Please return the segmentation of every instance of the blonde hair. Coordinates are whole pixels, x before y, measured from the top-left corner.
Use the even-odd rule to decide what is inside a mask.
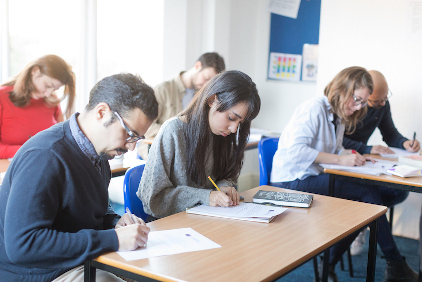
[[[350,134],[355,131],[357,123],[366,115],[367,109],[366,107],[361,108],[360,110],[356,111],[350,116],[346,116],[345,113],[350,99],[353,99],[353,95],[355,91],[367,87],[371,95],[373,91],[373,82],[371,76],[365,68],[354,66],[345,69],[338,73],[335,77],[327,86],[324,91],[324,95],[327,96],[329,102],[332,108],[332,112],[341,118],[345,125],[346,133]]]
[[[68,100],[67,107],[64,113],[68,119],[74,111],[74,101],[76,96],[75,91],[75,76],[70,65],[65,62],[61,57],[54,55],[46,55],[30,63],[15,77],[2,85],[14,86],[14,90],[10,93],[9,98],[16,107],[23,107],[29,104],[31,97],[31,92],[35,90],[35,87],[32,81],[32,77],[31,72],[34,67],[38,67],[41,73],[45,75],[58,80],[65,85],[64,93],[63,97],[59,98],[55,95],[44,98],[45,103],[50,106],[55,106],[68,96]]]

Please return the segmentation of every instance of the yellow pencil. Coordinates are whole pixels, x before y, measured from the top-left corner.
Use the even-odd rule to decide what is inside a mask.
[[[214,182],[209,175],[208,178],[216,188],[218,191],[221,191],[219,188]]]

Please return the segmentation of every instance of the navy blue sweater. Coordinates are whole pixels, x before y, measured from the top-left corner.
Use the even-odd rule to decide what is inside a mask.
[[[101,162],[102,171],[101,175],[85,154],[80,149],[71,134],[68,120],[39,133],[26,142],[16,154],[8,169],[0,190],[0,281],[50,281],[70,269],[105,252],[118,250],[118,241],[116,233],[113,229],[119,218],[109,206],[107,190],[111,175],[109,164],[106,160]]]
[[[368,107],[367,114],[361,122],[359,122],[354,133],[350,135],[345,133],[343,140],[343,147],[346,149],[354,149],[361,154],[369,154],[373,146],[368,146],[366,145],[370,137],[377,127],[378,127],[385,143],[390,147],[394,147],[404,149],[403,144],[407,139],[400,134],[393,123],[389,101],[387,101],[385,105],[379,109],[372,107]]]

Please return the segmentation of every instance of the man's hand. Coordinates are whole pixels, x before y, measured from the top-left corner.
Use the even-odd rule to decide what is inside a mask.
[[[377,155],[384,154],[394,154],[394,151],[393,151],[387,147],[379,145],[375,145],[377,146],[373,146],[370,152],[370,154],[379,154]]]
[[[134,223],[132,221],[130,218],[129,214],[125,213],[120,219],[117,223],[115,227],[116,229],[119,228],[126,226],[136,223],[134,224],[137,224],[146,225],[144,221],[140,218],[134,215],[132,215],[134,222]]]
[[[148,239],[148,235],[150,231],[150,228],[144,225],[139,224],[131,224],[130,225],[118,228],[115,229],[118,239],[119,243],[119,247],[118,251],[129,251],[137,249],[139,247],[144,247],[146,244]]]
[[[404,142],[403,145],[406,150],[410,152],[418,152],[420,149],[420,144],[418,140],[408,140]],[[413,147],[412,145],[413,142]]]

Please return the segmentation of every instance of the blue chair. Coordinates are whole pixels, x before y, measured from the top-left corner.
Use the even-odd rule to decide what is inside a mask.
[[[259,141],[258,147],[260,174],[259,186],[266,185],[270,184],[270,176],[271,174],[273,157],[276,151],[278,146],[278,142],[279,138],[266,138]]]
[[[130,168],[126,172],[124,179],[123,194],[124,192],[124,206],[126,211],[126,207],[135,215],[140,218],[146,221],[148,215],[144,212],[143,207],[142,201],[137,197],[136,193],[138,190],[139,184],[146,164],[143,164],[138,166]]]
[[[279,138],[266,138],[261,140],[258,144],[259,163],[260,171],[260,179],[259,184],[260,186],[265,185],[269,185],[272,168],[272,164],[274,155],[278,147]],[[314,271],[315,277],[315,281],[319,282],[318,265],[316,257],[314,257],[313,260]]]

